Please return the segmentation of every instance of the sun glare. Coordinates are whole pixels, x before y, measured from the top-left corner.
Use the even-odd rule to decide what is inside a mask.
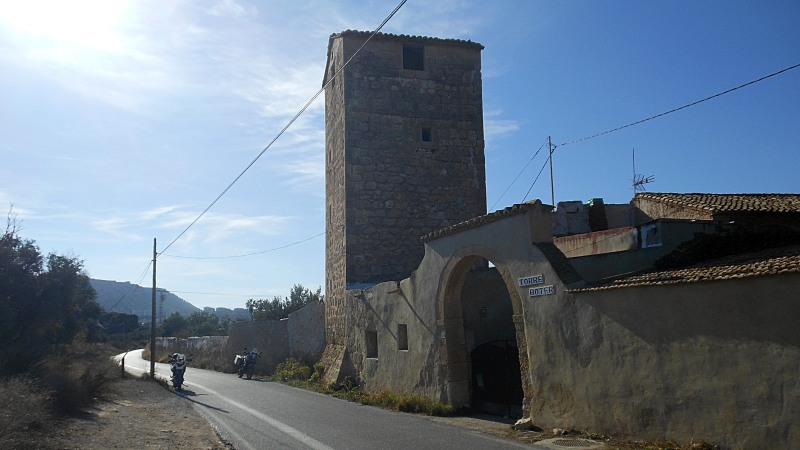
[[[19,33],[24,33],[29,39],[45,39],[57,44],[84,47],[112,51],[121,45],[118,30],[127,8],[127,2],[114,0],[42,0],[8,1],[2,0],[0,4],[0,21]]]

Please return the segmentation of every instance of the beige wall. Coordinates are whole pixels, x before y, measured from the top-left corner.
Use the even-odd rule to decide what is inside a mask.
[[[800,274],[791,274],[726,281],[594,291],[568,291],[564,280],[578,287],[570,268],[547,244],[550,220],[544,208],[530,207],[427,241],[425,258],[411,277],[399,283],[384,283],[364,291],[349,291],[353,316],[347,350],[355,371],[369,389],[388,389],[399,392],[417,392],[459,405],[470,402],[470,310],[481,301],[463,295],[471,267],[482,259],[491,260],[506,287],[520,353],[524,395],[523,411],[542,427],[570,427],[604,433],[651,439],[669,438],[684,443],[703,439],[735,448],[788,448],[800,441],[800,384],[797,376],[800,358],[800,328],[794,323],[800,316]],[[527,287],[518,287],[518,278],[542,274],[546,285],[553,285],[553,294],[531,297]],[[366,358],[366,332],[377,333],[378,358]],[[409,350],[397,349],[397,324],[408,325]]]
[[[800,381],[797,376],[800,358],[800,300],[800,274],[790,274],[734,280],[573,293],[563,306],[538,304],[528,312],[528,335],[530,356],[541,363],[530,366],[535,396],[532,402],[533,417],[548,424],[583,424],[579,427],[647,438],[668,438],[682,442],[704,439],[736,448],[789,448],[800,441]]]

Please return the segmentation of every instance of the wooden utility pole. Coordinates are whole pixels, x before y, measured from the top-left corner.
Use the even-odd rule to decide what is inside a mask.
[[[555,207],[554,192],[553,168],[553,163],[552,159],[553,149],[550,135],[548,137],[549,160],[550,168],[551,191],[551,202],[553,207]]]
[[[152,296],[151,319],[150,355],[150,376],[153,380],[155,377],[155,363],[156,347],[155,343],[156,333],[156,325],[155,321],[156,317],[156,289],[157,285],[156,280],[156,262],[157,258],[156,243],[156,238],[154,238],[153,253],[153,277]]]

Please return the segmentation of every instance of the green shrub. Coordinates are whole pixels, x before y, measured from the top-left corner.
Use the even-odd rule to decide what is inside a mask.
[[[282,381],[287,381],[291,380],[300,381],[307,381],[311,374],[311,368],[294,358],[291,357],[276,366],[274,377]]]

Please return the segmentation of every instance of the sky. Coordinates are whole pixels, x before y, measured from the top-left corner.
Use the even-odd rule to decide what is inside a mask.
[[[22,238],[35,240],[41,251],[78,257],[91,277],[152,286],[153,239],[157,239],[157,284],[199,307],[244,307],[247,299],[286,297],[294,284],[324,289],[324,95],[320,96],[256,161],[257,157],[322,86],[329,35],[349,29],[372,32],[393,11],[400,1],[354,0],[119,0],[0,0],[0,207],[15,217]],[[701,100],[800,63],[800,2],[793,0],[740,1],[728,0],[577,1],[573,0],[408,0],[381,30],[388,33],[469,40],[483,44],[482,62],[487,198],[489,212],[531,199],[563,201],[603,198],[606,203],[627,203],[632,198],[634,173],[655,179],[644,187],[650,192],[705,193],[800,193],[800,67],[679,111],[596,137],[584,139]],[[546,157],[548,136],[554,145],[552,191]],[[193,226],[188,226],[219,197],[218,201]],[[252,163],[223,196],[219,195]]]

